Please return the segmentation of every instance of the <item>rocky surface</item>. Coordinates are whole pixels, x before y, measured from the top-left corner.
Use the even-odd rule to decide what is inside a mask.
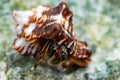
[[[70,0],[66,0],[66,3],[67,1],[69,7],[74,14],[73,21],[75,28],[75,32],[78,39],[82,40],[87,41],[90,49],[92,49],[93,53],[92,57],[92,61],[89,65],[88,68],[80,68],[75,71],[68,74],[69,73],[62,73],[55,70],[57,69],[52,68],[46,64],[45,63],[45,62],[40,65],[32,72],[28,72],[30,68],[34,65],[34,60],[24,56],[18,54],[13,50],[10,48],[10,44],[11,44],[15,36],[14,35],[14,23],[12,17],[12,12],[15,10],[23,10],[30,9],[39,5],[50,5],[54,6],[58,5],[61,1],[62,0],[34,0],[36,1],[28,0],[0,0],[0,80],[120,80],[120,32],[119,34],[120,26],[120,1],[118,0]]]

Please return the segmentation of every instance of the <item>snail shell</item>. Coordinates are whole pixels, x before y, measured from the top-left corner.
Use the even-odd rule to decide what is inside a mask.
[[[52,46],[56,44],[58,44],[58,49],[58,52],[50,54],[55,54],[51,59],[50,57],[48,61],[52,66],[55,60],[60,57],[61,57],[60,61],[58,59],[58,63],[63,65],[63,63],[67,66],[73,64],[75,64],[81,66],[87,66],[91,59],[90,58],[92,52],[88,49],[87,48],[87,43],[82,41],[79,41],[77,40],[75,34],[74,36],[74,31],[73,29],[74,27],[72,23],[72,19],[73,13],[70,11],[65,2],[61,2],[58,6],[54,7],[46,6],[48,7],[38,6],[38,7],[31,10],[23,11],[14,11],[13,13],[13,17],[16,27],[15,26],[16,37],[14,41],[13,40],[12,48],[22,54],[32,54],[37,56],[37,53],[41,52],[45,44],[47,44],[48,41],[53,41],[54,44],[50,46]],[[62,51],[63,51],[67,52],[62,57],[61,56],[62,53],[58,53]],[[60,46],[66,49],[59,49],[59,45]],[[47,47],[47,50],[51,50],[51,51],[53,50],[48,48],[50,47]],[[44,56],[42,60],[45,59]],[[56,54],[60,54],[60,55],[58,55]],[[41,55],[40,53],[39,55]]]
[[[72,12],[68,9],[67,5],[64,1],[57,6],[53,8],[49,6],[45,7],[41,6],[38,6],[38,7],[31,10],[23,11],[14,11],[13,13],[13,17],[16,27],[15,26],[16,36],[17,36],[12,45],[12,49],[13,48],[22,54],[28,53],[32,53],[34,54],[37,50],[39,46],[43,44],[44,43],[40,43],[42,40],[45,43],[44,39],[51,39],[60,44],[66,40],[67,38],[72,36],[73,34],[72,16],[73,16]]]

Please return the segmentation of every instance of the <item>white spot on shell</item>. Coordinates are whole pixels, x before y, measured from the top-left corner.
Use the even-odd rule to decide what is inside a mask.
[[[36,52],[37,48],[39,47],[33,44],[32,43],[26,42],[24,38],[17,38],[16,43],[15,41],[15,45],[11,46],[15,49],[19,48],[18,51],[18,52],[23,48],[22,52],[21,53],[21,54],[30,53],[34,54]],[[31,47],[30,48],[30,46],[31,46]]]
[[[17,34],[21,34],[23,25],[21,24],[19,24],[16,28],[16,32]]]
[[[31,35],[32,31],[35,29],[36,25],[35,23],[31,23],[25,30],[26,34],[26,36]]]
[[[16,23],[19,24],[23,24],[23,25],[28,22],[28,17],[33,15],[35,14],[31,11],[14,11],[13,13],[13,17]]]
[[[36,9],[37,13],[36,14],[37,18],[38,18],[42,16],[42,13],[46,8],[42,6],[38,6]]]
[[[65,23],[65,29],[68,29],[69,23],[67,20]]]
[[[19,39],[17,39],[15,45],[15,47],[18,47],[22,46],[23,47],[24,46],[26,42],[25,39],[21,38]]]
[[[56,23],[61,23],[63,20],[63,18],[61,14],[51,17],[58,22]]]
[[[24,45],[24,48],[22,52],[22,54],[25,54],[28,49],[28,46],[31,44],[27,43]]]

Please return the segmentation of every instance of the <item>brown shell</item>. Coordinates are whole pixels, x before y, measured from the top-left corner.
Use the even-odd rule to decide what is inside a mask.
[[[87,48],[87,43],[83,41],[78,41],[75,36],[74,33],[74,27],[72,23],[72,18],[73,14],[69,9],[67,6],[66,2],[61,2],[59,5],[53,8],[49,6],[45,7],[39,6],[36,8],[31,10],[25,11],[14,11],[13,14],[13,18],[15,22],[16,26],[15,31],[16,29],[16,36],[17,36],[12,45],[12,48],[18,51],[19,53],[24,54],[32,54],[34,55],[38,53],[43,47],[46,43],[47,41],[52,40],[58,44],[60,45],[64,45],[67,47],[68,51],[68,57],[66,60],[66,65],[68,61],[71,64],[75,64],[81,66],[87,66],[90,61],[90,57],[92,52],[88,49]],[[57,57],[56,55],[55,57]]]
[[[73,14],[72,13],[68,8],[66,3],[64,2],[63,2],[58,5],[58,6],[54,8],[50,7],[41,7],[40,5],[40,9],[43,8],[43,12],[41,9],[41,14],[42,15],[38,16],[39,11],[36,10],[39,10],[39,7],[30,11],[22,12],[24,11],[17,11],[13,12],[13,17],[16,23],[16,31],[17,37],[13,43],[13,48],[14,48],[19,51],[20,53],[21,51],[21,48],[20,51],[19,50],[18,48],[20,47],[22,48],[21,46],[15,46],[15,43],[21,39],[24,39],[26,43],[30,44],[28,45],[34,44],[38,41],[39,37],[41,40],[41,37],[47,39],[52,39],[60,44],[61,43],[69,37],[73,36],[72,35],[72,30],[70,30],[71,28],[69,30],[70,25],[72,28],[71,18]],[[26,18],[23,17],[27,15],[27,20],[25,23]],[[40,43],[37,44],[40,45]],[[25,49],[22,49],[22,51],[23,50]]]

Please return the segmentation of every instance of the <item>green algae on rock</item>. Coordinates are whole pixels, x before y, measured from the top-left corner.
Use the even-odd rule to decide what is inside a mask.
[[[15,52],[11,49],[10,50],[10,45],[12,41],[14,38],[13,32],[14,34],[13,28],[14,30],[13,20],[11,16],[13,10],[23,10],[30,9],[39,5],[45,5],[49,4],[53,6],[57,5],[62,0],[33,0],[35,1],[27,0],[0,0],[0,63],[5,63],[6,66],[7,64],[7,71],[2,71],[2,74],[5,75],[5,76],[7,80],[41,80],[39,79],[46,80],[98,80],[102,78],[102,80],[119,80],[120,78],[120,73],[119,69],[120,65],[119,66],[120,57],[119,59],[120,45],[120,32],[119,34],[120,26],[120,14],[119,10],[120,0],[80,0],[82,1],[76,0],[66,0],[71,11],[74,12],[73,21],[73,22],[75,26],[75,31],[77,38],[81,39],[85,41],[89,42],[89,47],[92,49],[93,53],[92,57],[92,61],[87,69],[78,69],[77,71],[73,72],[70,74],[65,74],[57,72],[52,70],[44,63],[43,63],[39,66],[38,66],[34,72],[27,75],[26,74],[25,72],[29,70],[29,68],[33,66],[34,61],[20,55]],[[97,65],[97,71],[95,67],[95,66]],[[16,78],[17,76],[18,74],[18,78]],[[4,79],[2,79],[2,80],[6,79],[3,77]],[[102,74],[101,75],[101,76],[98,75]]]

